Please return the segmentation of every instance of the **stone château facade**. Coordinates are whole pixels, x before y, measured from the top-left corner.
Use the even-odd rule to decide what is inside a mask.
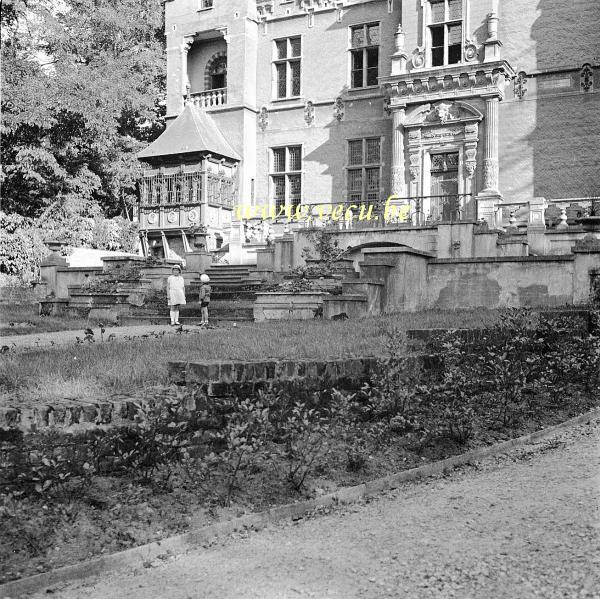
[[[167,130],[139,156],[147,165],[141,184],[140,224],[150,238],[167,240],[180,254],[190,242],[186,233],[207,226],[209,249],[239,241],[240,231],[233,208],[236,204],[286,206],[334,202],[377,202],[394,195],[397,203],[410,205],[410,223],[415,226],[446,220],[486,220],[490,226],[521,223],[540,228],[566,223],[569,206],[576,212],[588,197],[600,195],[600,4],[597,0],[412,0],[166,0],[167,65]]]

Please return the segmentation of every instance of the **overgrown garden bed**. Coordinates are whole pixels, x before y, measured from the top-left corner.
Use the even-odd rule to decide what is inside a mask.
[[[527,311],[508,312],[488,335],[471,340],[451,331],[430,342],[443,359],[444,369],[436,376],[407,368],[400,336],[392,329],[387,336],[387,355],[369,384],[351,394],[331,389],[316,394],[302,388],[270,389],[244,401],[234,397],[206,398],[199,389],[166,388],[162,400],[137,412],[138,426],[74,435],[4,433],[2,451],[2,486],[0,492],[0,582],[169,536],[203,524],[330,491],[521,434],[559,422],[598,404],[600,389],[600,337],[573,326],[571,318],[535,319]]]

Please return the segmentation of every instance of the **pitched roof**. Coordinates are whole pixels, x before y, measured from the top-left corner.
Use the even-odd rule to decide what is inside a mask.
[[[209,115],[204,111],[197,108],[191,104],[187,104],[182,112],[175,120],[155,141],[137,155],[138,159],[142,160],[186,153],[208,152],[237,160],[241,160],[240,156],[230,145]]]

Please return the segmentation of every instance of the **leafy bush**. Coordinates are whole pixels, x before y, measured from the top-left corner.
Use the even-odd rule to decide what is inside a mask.
[[[43,258],[48,252],[44,244],[41,230],[37,228],[33,220],[16,214],[7,214],[0,211],[0,273],[17,276],[23,281],[28,282],[38,278],[39,266]]]
[[[226,446],[225,450],[215,456],[226,475],[226,486],[225,505],[229,506],[240,475],[245,470],[258,463],[264,457],[262,452],[268,439],[269,423],[269,408],[264,406],[262,402],[246,399],[236,405],[236,409],[226,417],[226,424],[223,430],[217,433],[216,438],[222,440]]]
[[[112,446],[117,466],[136,474],[145,482],[151,482],[155,474],[160,471],[165,471],[167,481],[171,475],[173,465],[181,460],[183,456],[182,449],[187,446],[190,433],[190,418],[183,404],[181,396],[173,398],[166,397],[150,406],[136,404],[136,426],[114,431],[104,439],[104,443]]]
[[[323,459],[328,453],[330,446],[330,424],[328,419],[315,408],[310,408],[299,402],[291,410],[281,425],[281,431],[279,455],[283,458],[285,466],[285,477],[295,490],[299,491],[303,488],[307,477],[312,473],[319,460]]]

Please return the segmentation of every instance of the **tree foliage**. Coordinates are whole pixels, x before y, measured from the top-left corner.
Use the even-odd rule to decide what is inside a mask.
[[[2,210],[37,218],[48,210],[72,210],[78,203],[83,213],[99,209],[108,216],[120,213],[134,201],[137,164],[134,154],[160,133],[163,127],[165,74],[164,57],[163,8],[159,0],[31,0],[6,0],[2,9],[2,147],[1,154]]]

